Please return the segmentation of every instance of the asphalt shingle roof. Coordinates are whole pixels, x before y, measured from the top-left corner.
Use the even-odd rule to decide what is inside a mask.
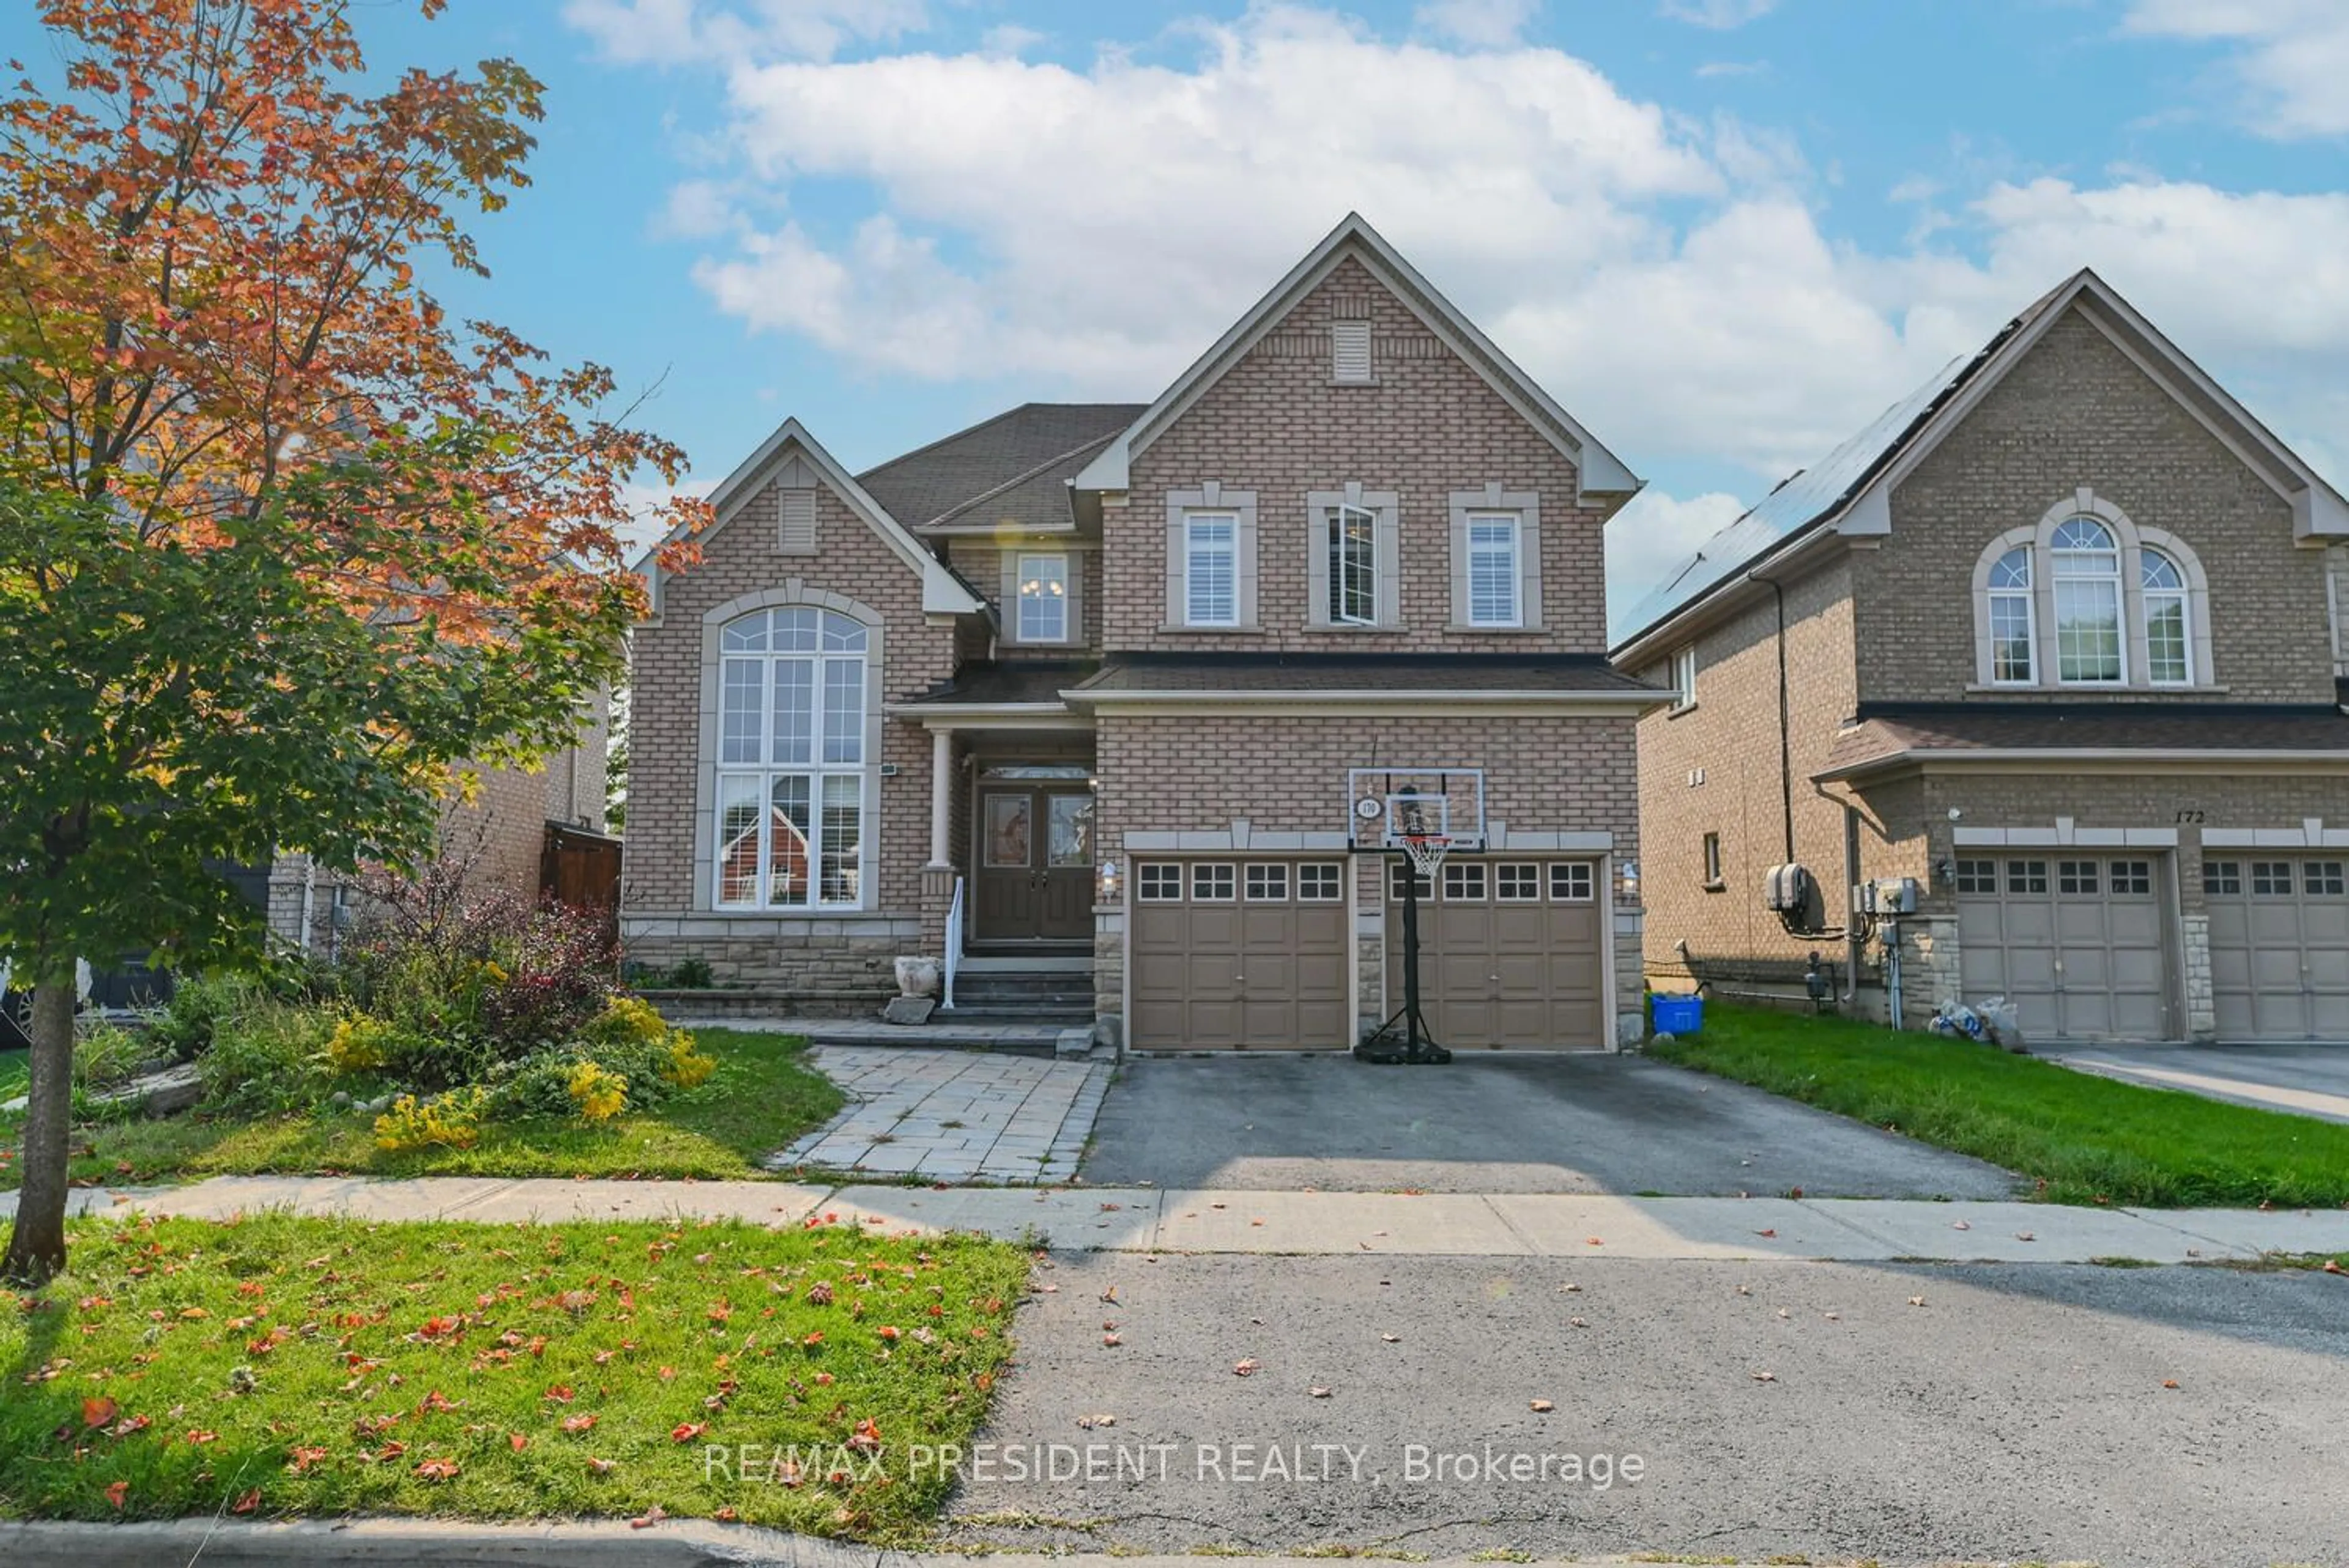
[[[1911,751],[1959,753],[1983,751],[2147,751],[2339,752],[2349,761],[2349,714],[2320,706],[2214,704],[2172,706],[2123,702],[2095,711],[1971,704],[1951,710],[1878,710],[1839,732],[1822,772],[1835,774]]]
[[[1083,681],[1099,669],[1093,661],[980,661],[966,665],[955,677],[914,699],[910,705],[1011,704],[1059,702],[1062,691]]]
[[[1067,527],[1071,524],[1066,484],[1091,457],[1142,413],[1142,405],[1027,403],[859,474],[862,485],[897,520],[917,530],[936,524],[1013,522],[1027,527]]]

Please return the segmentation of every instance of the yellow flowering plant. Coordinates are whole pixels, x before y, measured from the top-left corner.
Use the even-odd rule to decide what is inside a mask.
[[[582,1061],[573,1069],[569,1080],[569,1093],[581,1119],[592,1125],[600,1124],[618,1116],[626,1106],[628,1082],[625,1076],[609,1071],[593,1061]]]
[[[413,1095],[402,1095],[373,1125],[378,1148],[394,1152],[440,1146],[460,1148],[472,1147],[479,1138],[479,1122],[487,1102],[487,1094],[478,1088],[445,1092],[420,1101]]]

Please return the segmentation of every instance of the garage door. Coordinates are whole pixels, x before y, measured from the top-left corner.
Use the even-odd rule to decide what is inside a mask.
[[[2349,862],[2341,857],[2247,857],[2204,860],[2203,880],[2209,914],[2212,985],[2218,1033],[2221,1039],[2349,1040]]]
[[[1349,990],[1347,864],[1342,861],[1257,861],[1228,859],[1144,862],[1136,865],[1130,941],[1133,996],[1128,1037],[1136,1049],[1348,1049],[1354,1043]]]
[[[1600,882],[1597,863],[1587,861],[1518,861],[1462,857],[1447,860],[1440,868],[1440,888],[1420,881],[1422,1004],[1431,1031],[1439,1044],[1453,1049],[1599,1049],[1609,1042],[1603,1025]],[[1408,868],[1398,860],[1391,872],[1386,950],[1389,1012],[1401,1008],[1402,992],[1402,899]]]
[[[2002,994],[2014,1003],[2026,1037],[2035,1039],[2162,1039],[2171,1037],[2158,862],[2148,857],[2052,855],[1960,859],[1956,877],[1963,992],[1968,1002]]]

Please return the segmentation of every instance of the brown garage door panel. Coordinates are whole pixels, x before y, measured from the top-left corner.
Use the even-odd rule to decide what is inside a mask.
[[[2349,1041],[2349,888],[2344,888],[2343,859],[2337,857],[2277,857],[2273,853],[2208,851],[2204,864],[2215,1021],[2221,1039]]]
[[[1604,1048],[1600,904],[1594,898],[1500,898],[1498,866],[1526,864],[1488,859],[1485,877],[1465,878],[1470,889],[1481,886],[1485,897],[1441,898],[1420,904],[1423,1007],[1436,1040],[1456,1050]],[[1389,1009],[1402,1004],[1402,904],[1390,899],[1387,925]],[[1550,889],[1549,865],[1542,864],[1536,879],[1512,878],[1512,886]]]
[[[2106,856],[2054,850],[2024,856],[1961,857],[1957,872],[1961,983],[1968,1002],[2002,994],[2014,1004],[2026,1035],[2052,1039],[2152,1039],[2169,1035],[2166,924],[2154,859],[2141,855]]]
[[[1288,898],[1299,882],[1293,870],[1267,883],[1281,896],[1194,901],[1193,862],[1182,862],[1174,898],[1138,898],[1133,906],[1130,944],[1133,999],[1128,1037],[1140,1049],[1344,1049],[1352,1044],[1346,904]],[[1207,864],[1232,867],[1228,887],[1239,894],[1251,885],[1235,857],[1217,857]],[[1141,884],[1157,889],[1170,885],[1161,877]]]

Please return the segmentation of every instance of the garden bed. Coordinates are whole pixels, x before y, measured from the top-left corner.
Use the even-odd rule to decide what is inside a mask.
[[[553,1516],[709,1517],[885,1542],[917,1541],[951,1493],[951,1475],[916,1456],[968,1438],[984,1418],[1028,1262],[1018,1248],[970,1237],[888,1241],[826,1225],[777,1231],[735,1224],[380,1225],[276,1215],[237,1221],[87,1220],[73,1228],[70,1272],[20,1305],[0,1292],[0,1515],[59,1519],[424,1514],[488,1520]]]

